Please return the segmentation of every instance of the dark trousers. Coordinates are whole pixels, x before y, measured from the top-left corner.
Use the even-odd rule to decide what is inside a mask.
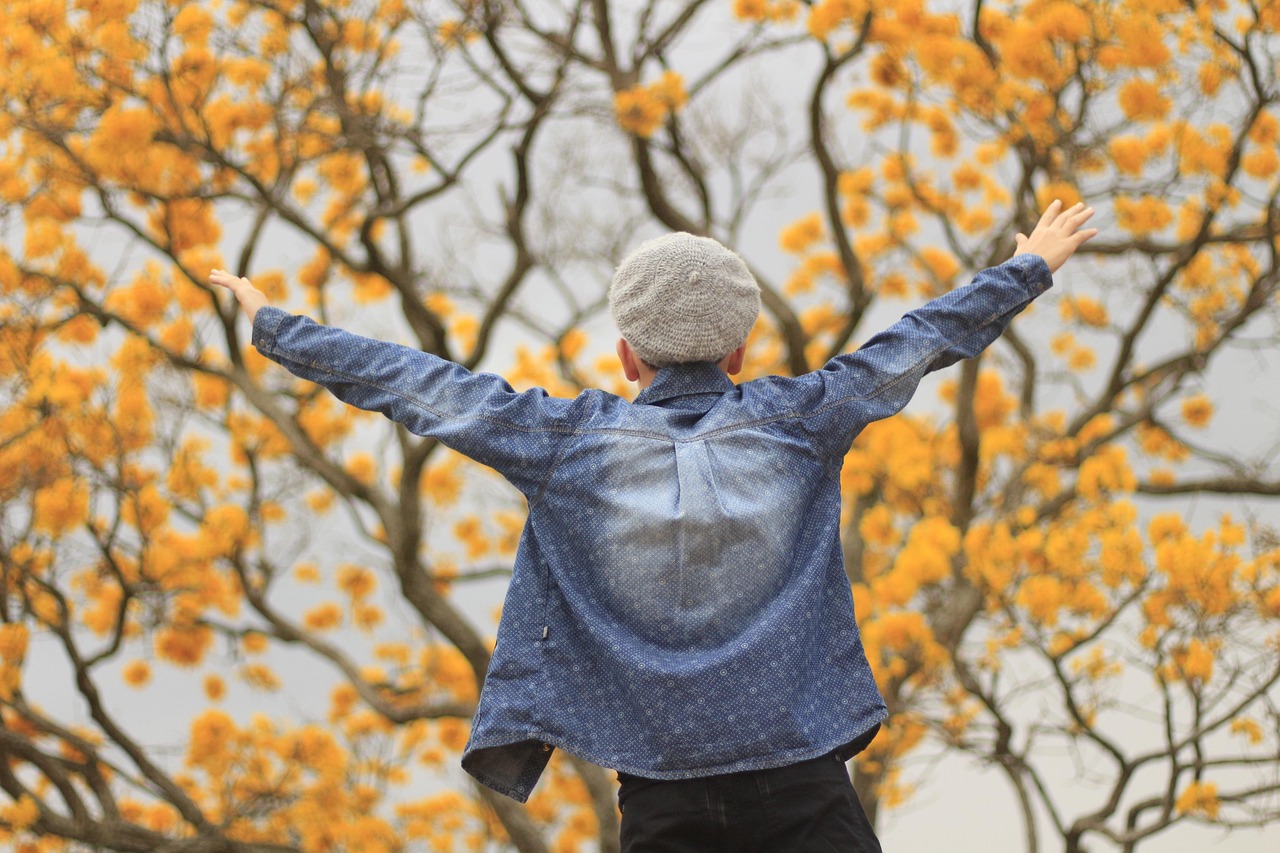
[[[652,780],[620,773],[619,803],[622,810],[621,841],[623,853],[862,853],[880,853],[881,846],[857,798],[843,759],[833,752],[819,758],[769,770],[741,772],[686,780]]]

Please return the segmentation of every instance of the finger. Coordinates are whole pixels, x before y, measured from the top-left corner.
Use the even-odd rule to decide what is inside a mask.
[[[1017,233],[1015,236],[1015,243],[1019,246],[1026,242],[1028,238],[1025,234],[1021,233]]]
[[[1056,198],[1044,211],[1037,225],[1037,229],[1050,226],[1060,211],[1062,202]]]
[[[1079,214],[1085,207],[1084,202],[1078,202],[1069,208],[1061,211],[1055,219],[1054,225],[1058,227],[1069,227],[1073,218]]]
[[[1089,229],[1077,232],[1070,237],[1073,252],[1098,233],[1098,229]]]
[[[1084,209],[1073,214],[1067,221],[1067,226],[1073,231],[1077,229],[1093,216],[1094,210],[1090,207],[1085,207]]]

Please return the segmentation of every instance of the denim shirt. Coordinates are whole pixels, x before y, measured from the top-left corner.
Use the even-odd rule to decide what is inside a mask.
[[[800,378],[768,377],[736,385],[711,362],[664,367],[634,402],[594,389],[572,399],[552,398],[540,389],[516,392],[499,375],[481,374],[411,348],[359,337],[268,307],[256,315],[252,340],[261,353],[357,407],[376,411],[499,471],[527,497],[528,509],[493,653],[461,765],[485,785],[525,802],[555,746],[614,770],[650,778],[675,779],[775,767],[808,759],[847,745],[887,717],[859,636],[840,544],[840,468],[853,440],[867,424],[902,410],[925,374],[981,352],[1028,303],[1051,285],[1049,268],[1039,256],[1021,255],[909,314],[859,348]]]

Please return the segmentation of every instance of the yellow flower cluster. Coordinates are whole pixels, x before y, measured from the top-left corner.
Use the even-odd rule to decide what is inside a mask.
[[[889,570],[871,579],[871,588],[877,602],[883,606],[906,606],[922,587],[943,581],[951,575],[953,557],[960,551],[960,534],[945,518],[923,518],[911,528],[904,547],[899,551]]]
[[[1188,644],[1176,647],[1172,650],[1171,659],[1161,672],[1166,681],[1183,680],[1203,685],[1209,682],[1213,675],[1215,655],[1211,645],[1194,638]]]
[[[1180,792],[1175,802],[1175,807],[1178,812],[1199,815],[1212,820],[1216,818],[1220,809],[1220,801],[1218,797],[1216,783],[1205,781],[1197,781],[1190,784]]]
[[[1109,321],[1109,316],[1105,307],[1098,301],[1090,296],[1082,294],[1064,297],[1059,304],[1061,315],[1065,322],[1078,322],[1085,325],[1097,328],[1106,327]]]
[[[842,26],[859,23],[869,10],[870,4],[864,0],[822,0],[810,7],[807,23],[809,33],[815,38],[825,40],[835,31]]]
[[[1188,425],[1199,428],[1203,428],[1207,426],[1212,417],[1214,410],[1213,402],[1205,394],[1197,394],[1184,399],[1181,405],[1181,411],[1183,419]]]
[[[213,633],[208,627],[200,625],[175,626],[162,627],[156,634],[154,640],[154,649],[158,658],[183,667],[194,667],[201,663],[213,642]]]
[[[848,280],[839,255],[832,251],[819,251],[807,255],[787,278],[783,289],[789,295],[796,295],[813,291],[819,280],[826,278],[842,283]],[[841,327],[845,318],[829,304],[822,304],[806,310],[801,316],[801,323],[807,333],[812,335],[824,331],[833,331]]]
[[[134,660],[125,665],[122,671],[122,677],[126,684],[132,687],[139,688],[144,686],[151,680],[151,670],[149,664],[143,660]]]
[[[779,243],[783,251],[793,254],[799,254],[804,252],[813,244],[824,238],[825,231],[821,216],[815,212],[805,216],[791,224],[783,228],[780,234]]]
[[[687,102],[688,98],[682,75],[672,70],[667,70],[653,83],[621,90],[615,94],[614,105],[617,122],[627,132],[642,138],[649,138],[667,121],[668,117],[681,110]]]
[[[732,10],[735,17],[741,20],[759,22],[767,21],[772,22],[790,22],[798,16],[801,6],[800,0],[733,0]]]
[[[1167,202],[1154,196],[1147,195],[1137,198],[1119,196],[1114,199],[1114,207],[1118,226],[1137,236],[1145,236],[1164,230],[1174,222],[1174,216]]]
[[[461,47],[478,39],[480,35],[479,31],[468,21],[460,19],[446,21],[439,25],[436,32],[436,39],[444,46],[448,48],[456,48]]]
[[[40,816],[39,806],[31,796],[24,794],[15,801],[0,806],[0,819],[4,824],[7,830],[14,833],[20,833],[32,827]]]

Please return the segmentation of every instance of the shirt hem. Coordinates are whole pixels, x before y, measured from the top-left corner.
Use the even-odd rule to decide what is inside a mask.
[[[679,770],[658,770],[632,765],[624,765],[613,762],[602,763],[592,757],[565,747],[567,751],[613,770],[635,776],[659,780],[675,780],[699,778],[741,772],[773,769],[805,761],[831,753],[856,741],[859,737],[885,721],[888,717],[886,713],[858,729],[832,739],[822,741],[820,745],[744,759],[725,764]]]
[[[540,733],[496,739],[470,745],[462,759],[463,768],[485,786],[520,802],[527,802],[534,785],[506,784],[475,768],[468,759],[473,753],[530,741],[559,749],[599,766],[629,775],[658,780],[681,780],[777,768],[813,759],[848,746],[884,722],[888,716],[886,708],[858,727],[845,730],[838,736],[823,740],[817,745],[761,756],[754,756],[726,763],[679,769],[656,769],[618,761],[573,745],[569,740]]]

